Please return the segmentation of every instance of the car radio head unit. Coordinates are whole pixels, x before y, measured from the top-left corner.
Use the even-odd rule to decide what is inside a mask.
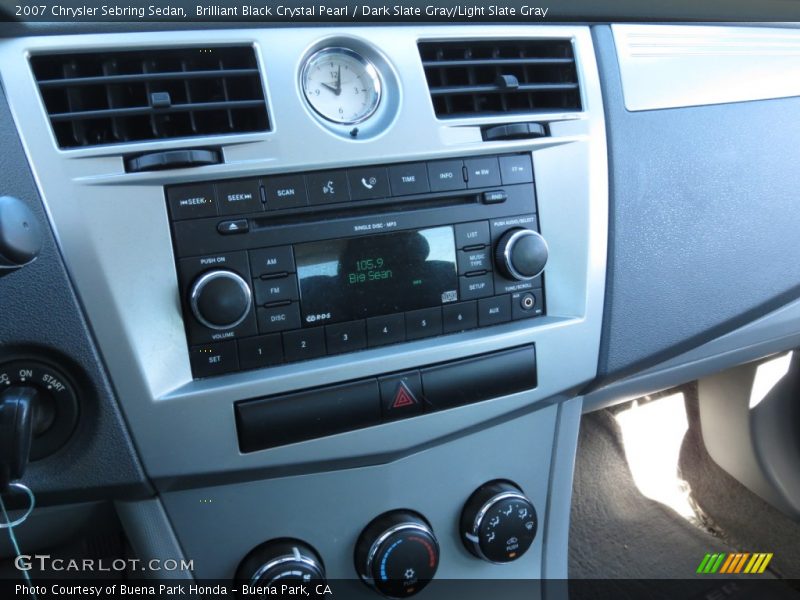
[[[194,377],[205,377],[442,335],[544,314],[544,270],[548,249],[539,231],[531,154],[506,155],[387,165],[167,187],[183,312]]]
[[[361,237],[311,242],[296,245],[294,249],[300,295],[301,320],[304,326],[353,320],[435,306],[458,301],[458,281],[454,235],[452,225],[418,230],[412,230]]]

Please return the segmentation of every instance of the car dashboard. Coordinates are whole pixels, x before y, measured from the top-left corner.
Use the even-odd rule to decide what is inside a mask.
[[[581,414],[793,347],[800,336],[800,256],[791,234],[800,223],[792,194],[799,84],[786,74],[800,39],[794,29],[718,25],[544,24],[306,26],[37,34],[0,39],[6,195],[23,199],[44,226],[40,257],[0,278],[0,311],[15,316],[0,327],[0,383],[64,384],[70,399],[56,399],[56,432],[36,437],[25,479],[43,503],[42,520],[110,498],[138,556],[192,560],[195,580],[277,581],[275,562],[293,556],[306,578],[336,581],[346,598],[435,596],[447,580],[534,580],[566,578],[572,478]],[[797,497],[768,485],[763,493],[788,510],[800,510]]]

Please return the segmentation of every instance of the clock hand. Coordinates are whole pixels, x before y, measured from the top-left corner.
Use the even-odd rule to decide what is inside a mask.
[[[342,86],[341,77],[341,65],[338,66],[338,67],[336,83],[337,83],[336,92],[335,92],[338,97],[341,93],[341,84]]]
[[[339,95],[339,93],[336,87],[327,83],[321,82],[321,85],[333,92],[337,95]]]

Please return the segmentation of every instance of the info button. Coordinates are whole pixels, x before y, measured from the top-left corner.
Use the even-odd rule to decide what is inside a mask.
[[[464,163],[460,160],[448,160],[444,161],[428,162],[428,172],[431,191],[438,192],[465,189],[467,184],[464,178]]]

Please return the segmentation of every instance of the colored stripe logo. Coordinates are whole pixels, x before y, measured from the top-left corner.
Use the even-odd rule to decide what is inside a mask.
[[[696,570],[696,574],[761,574],[765,572],[773,556],[773,553],[707,553]]]

